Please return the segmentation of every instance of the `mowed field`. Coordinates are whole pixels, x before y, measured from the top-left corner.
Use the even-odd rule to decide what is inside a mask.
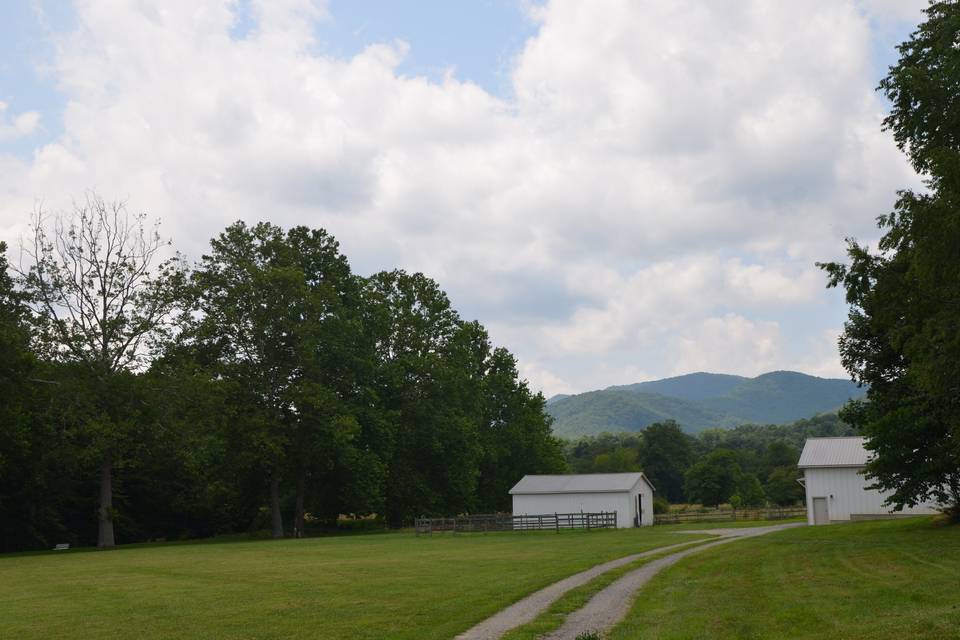
[[[529,593],[569,575],[608,560],[667,545],[698,540],[704,536],[677,533],[693,524],[639,530],[543,532],[418,536],[406,533],[289,540],[156,545],[124,548],[110,552],[84,551],[0,556],[0,638],[316,638],[450,638]],[[641,592],[628,617],[610,635],[615,640],[650,638],[960,638],[960,526],[936,526],[931,518],[794,528],[694,554],[655,577]],[[559,625],[566,614],[584,604],[591,595],[642,561],[607,574],[569,593],[535,622],[509,637],[532,638]]]
[[[655,577],[643,590],[627,619],[611,633],[612,640],[661,639],[841,638],[846,639],[960,639],[960,526],[935,526],[931,517],[869,522],[793,529],[708,550],[688,558]]]
[[[402,533],[293,540],[161,545],[125,548],[107,552],[78,551],[0,556],[0,638],[96,638],[134,638],[141,640],[176,638],[255,638],[448,639],[529,593],[569,575],[605,561],[665,545],[702,538],[661,528],[643,530],[539,532],[420,536]]]

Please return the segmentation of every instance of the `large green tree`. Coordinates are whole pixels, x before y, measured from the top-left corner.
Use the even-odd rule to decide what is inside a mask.
[[[795,504],[803,499],[803,490],[798,481],[800,477],[795,465],[779,467],[773,470],[768,476],[764,491],[768,499],[775,504],[782,506],[786,506]]]
[[[643,442],[641,467],[654,485],[658,495],[674,503],[682,502],[684,498],[684,475],[693,462],[692,438],[683,432],[678,424],[673,421],[651,424],[642,432]]]
[[[727,501],[736,493],[741,476],[741,471],[735,452],[724,449],[717,449],[706,456],[691,467],[686,474],[686,492],[689,499],[694,500],[704,505],[715,506]]]
[[[336,241],[326,231],[296,227],[287,231],[266,222],[250,226],[238,221],[211,241],[211,252],[203,257],[192,275],[197,313],[183,337],[214,378],[226,382],[231,404],[244,409],[236,415],[231,438],[240,442],[242,464],[267,478],[273,537],[283,537],[283,479],[295,479],[294,536],[303,534],[306,495],[310,478],[331,477],[345,448],[350,446],[359,433],[359,425],[350,411],[349,400],[359,394],[353,336],[361,334],[348,310],[350,297],[359,299],[359,288]]]
[[[515,357],[505,348],[496,348],[485,358],[480,434],[483,452],[479,468],[478,492],[479,508],[484,511],[504,511],[510,508],[509,489],[526,474],[562,473],[567,467],[563,457],[560,441],[551,434],[549,417],[544,410],[545,402],[542,394],[531,392],[526,382],[520,378]]]
[[[473,510],[476,506],[476,492],[482,448],[480,437],[480,421],[484,364],[489,348],[485,334],[478,325],[462,321],[437,283],[421,274],[393,271],[377,273],[367,280],[365,298],[370,308],[370,322],[376,336],[377,388],[382,410],[389,416],[392,426],[387,486],[387,514],[392,524],[400,524],[417,515],[455,513]]]
[[[123,202],[107,202],[95,194],[91,194],[70,212],[51,214],[39,209],[33,216],[32,235],[24,244],[27,263],[20,274],[20,285],[32,309],[31,318],[34,347],[45,360],[64,364],[60,371],[73,378],[63,389],[63,401],[88,453],[99,460],[98,547],[107,548],[115,545],[113,491],[114,470],[140,427],[138,400],[128,393],[133,389],[130,376],[148,366],[150,354],[164,343],[173,329],[174,314],[181,301],[184,267],[178,256],[165,256],[166,245],[155,228],[147,226],[145,214],[131,214]]]
[[[45,476],[43,466],[44,453],[51,448],[38,441],[31,409],[32,399],[30,378],[36,374],[36,364],[29,348],[29,333],[26,321],[28,311],[9,274],[5,243],[0,242],[0,399],[0,518],[0,550],[22,548],[44,540],[43,527],[38,520],[38,508],[42,503],[35,489],[43,487]]]
[[[899,48],[900,58],[879,85],[892,105],[884,124],[926,183],[925,191],[901,190],[893,212],[878,218],[883,235],[875,252],[855,241],[848,240],[848,264],[826,263],[830,286],[844,287],[850,311],[839,346],[843,363],[855,380],[869,386],[865,400],[849,403],[840,415],[867,437],[867,447],[876,454],[866,469],[879,488],[891,491],[890,504],[897,509],[931,499],[952,505],[955,517],[960,518],[960,278],[960,3],[935,1],[926,9],[927,19]]]

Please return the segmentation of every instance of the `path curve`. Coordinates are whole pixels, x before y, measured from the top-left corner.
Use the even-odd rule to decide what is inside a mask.
[[[739,529],[722,529],[702,530],[697,533],[714,533],[720,535],[721,539],[696,546],[650,562],[625,575],[594,595],[582,608],[570,614],[560,628],[545,636],[545,640],[573,640],[580,634],[592,631],[602,635],[607,632],[625,617],[633,603],[635,593],[655,575],[665,568],[692,554],[740,539],[759,536],[768,533],[798,526],[805,526],[806,522],[789,524]]]
[[[660,547],[603,563],[554,583],[522,599],[481,622],[457,636],[455,640],[497,640],[507,632],[533,620],[546,610],[555,601],[568,591],[584,584],[596,577],[610,570],[633,562],[639,559],[682,547],[691,547],[685,551],[680,553],[688,554],[707,546],[712,546],[720,541],[706,541],[698,540]],[[745,529],[737,528],[720,528],[677,532],[693,534],[703,533],[720,536],[722,542],[751,535],[760,535],[769,531],[796,525],[779,525],[770,527],[761,527]]]
[[[630,563],[642,558],[662,553],[669,550],[704,543],[703,539],[689,541],[652,549],[641,553],[634,554],[603,563],[554,583],[518,601],[457,636],[454,640],[496,640],[509,631],[535,619],[555,601],[568,591],[584,584],[596,577],[610,570]],[[686,533],[701,533],[691,531]]]

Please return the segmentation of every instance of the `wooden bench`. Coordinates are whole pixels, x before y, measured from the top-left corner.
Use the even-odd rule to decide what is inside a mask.
[[[68,543],[60,543],[62,544],[58,544],[52,549],[56,551],[65,550],[69,550],[70,548],[70,544]]]

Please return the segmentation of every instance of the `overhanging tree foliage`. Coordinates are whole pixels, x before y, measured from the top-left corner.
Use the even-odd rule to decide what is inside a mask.
[[[899,49],[901,58],[879,85],[893,106],[884,124],[926,182],[927,192],[901,191],[893,212],[877,219],[883,235],[876,252],[848,239],[848,264],[830,263],[821,265],[829,275],[829,286],[843,286],[850,311],[840,343],[842,362],[855,380],[870,386],[865,399],[848,404],[841,415],[867,437],[867,447],[876,454],[866,470],[877,486],[892,492],[889,502],[897,510],[932,498],[952,506],[953,517],[960,518],[960,267],[960,3],[934,1],[926,11],[928,17]]]

